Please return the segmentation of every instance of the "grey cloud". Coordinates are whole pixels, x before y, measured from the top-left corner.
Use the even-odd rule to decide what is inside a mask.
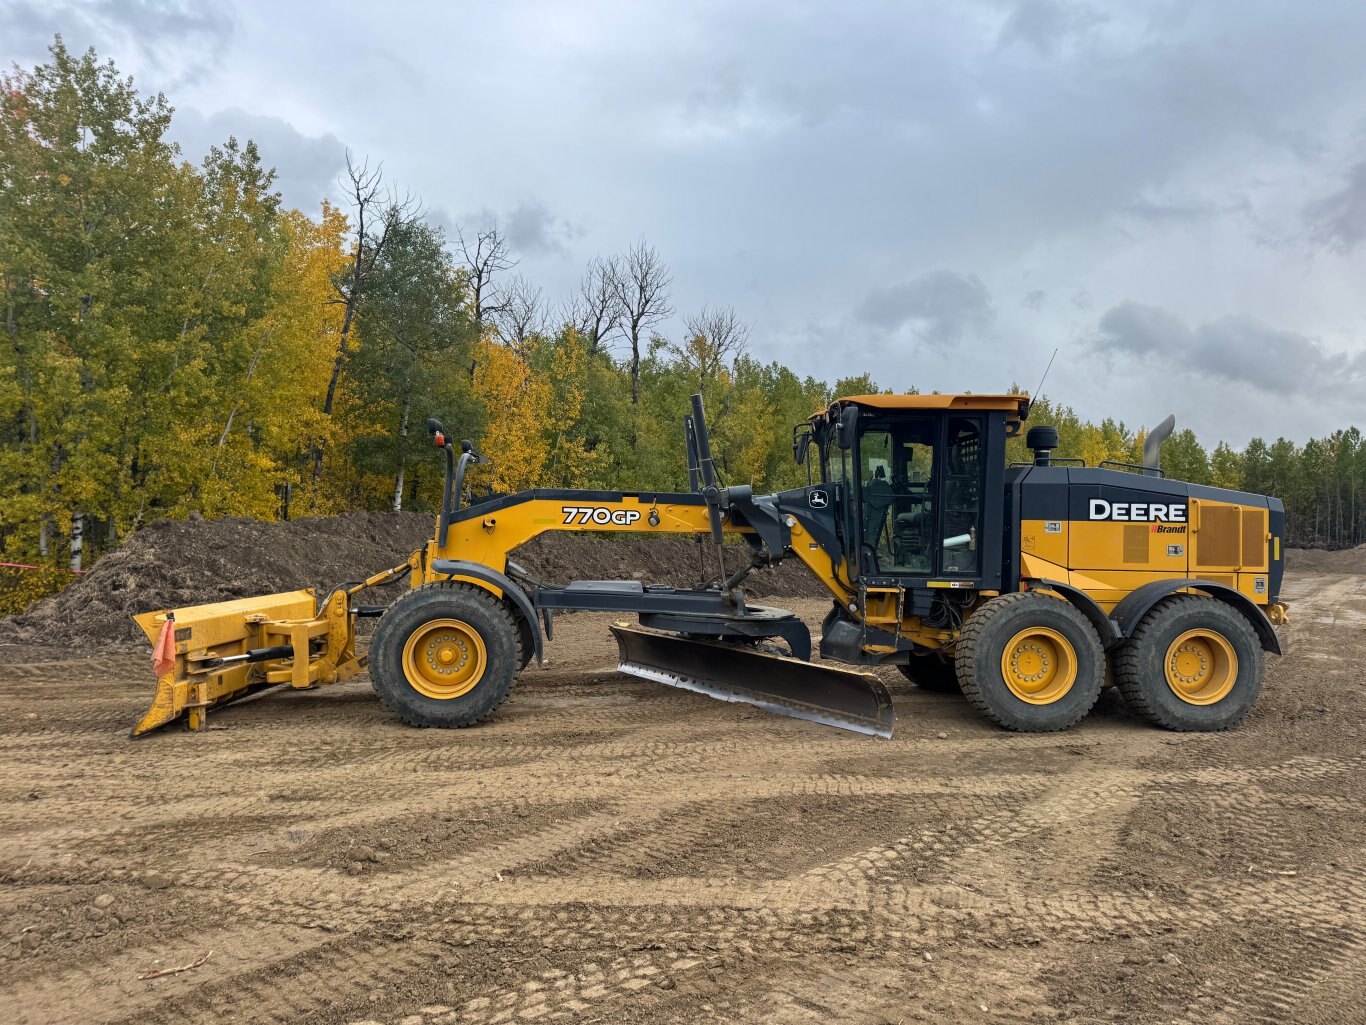
[[[513,252],[529,257],[564,255],[568,250],[568,244],[582,235],[582,230],[565,219],[556,217],[543,202],[536,200],[523,200],[502,214],[487,208],[458,219],[440,210],[434,211],[432,217],[452,238],[462,226],[467,230],[499,226]]]
[[[1361,354],[1349,355],[1327,351],[1318,341],[1298,333],[1274,328],[1250,316],[1228,315],[1192,328],[1168,310],[1134,302],[1125,302],[1111,308],[1101,317],[1093,348],[1102,354],[1123,356],[1153,372],[1166,374],[1191,370],[1232,383],[1246,384],[1276,395],[1302,394],[1322,388],[1326,381],[1345,387],[1366,379],[1366,362]]]
[[[238,109],[221,110],[207,116],[193,109],[183,109],[176,112],[170,133],[190,159],[197,161],[206,155],[211,145],[221,145],[230,135],[243,142],[250,137],[258,144],[263,162],[278,169],[277,186],[286,204],[307,211],[316,210],[322,198],[337,195],[337,176],[345,166],[346,145],[334,135],[308,136],[278,117],[254,114]]]
[[[566,250],[566,243],[581,234],[580,230],[565,220],[554,217],[544,204],[538,201],[521,202],[507,214],[505,220],[509,242],[514,249],[529,256],[552,254],[563,254]]]
[[[739,65],[732,63],[724,63],[717,66],[693,88],[687,92],[684,102],[684,111],[690,117],[701,117],[716,111],[731,111],[740,106],[745,98],[745,87]]]
[[[1125,206],[1123,212],[1140,221],[1156,224],[1173,223],[1196,223],[1231,214],[1251,216],[1253,212],[1252,203],[1244,196],[1234,197],[1223,203],[1200,199],[1180,197],[1167,198],[1143,194]]]
[[[1103,353],[1117,353],[1140,357],[1168,355],[1189,347],[1192,333],[1181,320],[1173,314],[1160,308],[1134,302],[1125,302],[1106,311],[1099,320],[1099,334],[1094,343],[1096,349]]]
[[[6,46],[17,56],[40,62],[54,34],[61,32],[69,48],[80,50],[94,44],[102,56],[133,53],[157,71],[165,85],[173,86],[194,80],[219,60],[234,32],[234,21],[226,5],[198,0],[54,0],[0,0],[0,19],[13,34]]]
[[[1038,289],[1032,289],[1023,296],[1021,302],[1021,306],[1036,313],[1041,311],[1047,299],[1047,294],[1044,290]]]
[[[55,33],[61,30],[59,7],[26,2],[22,0],[7,0],[0,4],[0,16],[6,26],[7,49],[11,55],[29,60],[40,60]]]
[[[964,275],[948,270],[937,270],[925,273],[901,283],[871,289],[855,310],[855,316],[866,323],[889,330],[894,330],[908,326],[917,337],[934,346],[950,346],[969,334],[980,333],[990,326],[995,316],[989,291],[976,275]]]
[[[1054,54],[1068,41],[1105,20],[1101,14],[1088,5],[1067,0],[1021,0],[1007,18],[998,35],[998,45],[1004,47],[1016,42],[1026,44],[1046,55]]]
[[[1345,185],[1334,192],[1309,204],[1305,212],[1312,238],[1321,245],[1343,253],[1354,250],[1366,237],[1366,160],[1357,164],[1349,171]]]

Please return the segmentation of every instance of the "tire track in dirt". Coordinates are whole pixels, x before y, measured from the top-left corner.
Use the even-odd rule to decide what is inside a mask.
[[[1347,1022],[1360,1012],[1363,987],[1366,983],[1366,940],[1358,933],[1309,928],[1290,937],[1288,942],[1263,959],[1256,970],[1238,986],[1238,993],[1227,998],[1228,1008],[1206,1017],[1185,1020],[1182,1025],[1241,1025],[1252,1022],[1262,1022],[1274,1025],[1297,1020],[1306,1003],[1317,1003],[1323,1020]]]
[[[316,949],[324,937],[317,932],[287,925],[244,922],[232,927],[173,934],[131,946],[75,970],[32,973],[29,978],[6,982],[5,995],[15,1025],[84,1025],[89,1022],[127,1018],[146,1021],[156,1007],[204,985],[205,976],[250,976],[282,957],[292,957]],[[203,974],[171,976],[151,982],[137,979],[138,974],[159,967],[185,963],[209,951],[214,951]],[[90,1005],[109,1009],[108,1017],[90,1012]]]
[[[1106,1009],[1121,956],[1141,962],[1123,993],[1157,1021],[1290,1021],[1334,1025],[1359,1005],[1366,885],[1360,720],[1350,712],[1360,691],[1348,669],[1290,675],[1301,655],[1357,652],[1357,622],[1333,613],[1362,603],[1361,578],[1314,578],[1292,611],[1291,657],[1273,665],[1263,711],[1230,735],[1175,737],[1136,727],[1110,709],[1068,734],[1011,738],[983,727],[959,702],[897,686],[898,739],[878,744],[605,675],[611,646],[568,623],[560,641],[577,652],[546,674],[529,674],[497,721],[480,730],[442,733],[400,729],[379,710],[365,682],[244,702],[213,717],[221,729],[127,745],[121,735],[148,689],[97,679],[99,661],[47,666],[0,689],[0,909],[40,930],[36,943],[0,928],[0,985],[34,1021],[299,1021],[319,1025],[420,1016],[425,1022],[626,1019],[637,1025],[704,1020],[767,1023],[832,1020],[1041,1021],[1065,1007]],[[96,935],[80,924],[94,896],[107,891],[139,911]],[[150,984],[133,978],[154,960],[186,962],[213,942],[225,945],[204,968]],[[348,851],[393,837],[389,860],[347,875]],[[1294,727],[1297,703],[1323,704],[1339,714]],[[130,680],[148,677],[143,658],[113,663]],[[168,886],[150,893],[134,875],[153,867]],[[1166,967],[1162,950],[1178,950],[1187,968]],[[38,701],[42,720],[21,718]]]

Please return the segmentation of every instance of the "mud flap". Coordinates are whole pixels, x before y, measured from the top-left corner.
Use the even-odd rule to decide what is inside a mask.
[[[646,630],[623,623],[611,626],[619,647],[619,672],[731,702],[741,702],[784,715],[852,731],[891,739],[895,716],[889,694],[879,678],[869,673],[827,666],[732,645]]]

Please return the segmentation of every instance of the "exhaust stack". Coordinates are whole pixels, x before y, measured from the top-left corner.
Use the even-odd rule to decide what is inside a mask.
[[[1161,471],[1160,454],[1162,446],[1174,430],[1175,422],[1175,415],[1168,415],[1146,436],[1143,449],[1143,466],[1149,470]]]

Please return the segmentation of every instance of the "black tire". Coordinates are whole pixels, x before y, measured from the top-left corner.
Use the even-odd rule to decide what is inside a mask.
[[[961,694],[954,661],[946,660],[934,654],[927,655],[912,655],[910,664],[897,666],[905,677],[919,688],[934,693]]]
[[[518,640],[518,672],[525,670],[535,656],[535,637],[532,626],[524,615],[514,613],[514,620],[517,628]]]
[[[1177,595],[1163,599],[1145,615],[1115,657],[1115,680],[1128,708],[1137,719],[1176,731],[1221,731],[1237,725],[1253,707],[1261,691],[1265,656],[1254,626],[1239,611],[1215,599],[1194,595]],[[1168,683],[1168,657],[1177,641],[1193,632],[1222,636],[1238,662],[1224,667],[1229,689],[1221,698],[1217,675],[1220,669],[1219,644],[1204,642],[1212,674],[1201,703],[1179,696],[1176,683]],[[1192,688],[1199,688],[1206,664],[1202,661],[1188,682]],[[1171,667],[1174,674],[1181,672],[1178,666]],[[1191,698],[1202,698],[1194,689]]]
[[[992,598],[970,615],[962,629],[957,647],[956,672],[964,696],[986,717],[1003,728],[1025,732],[1052,732],[1072,727],[1089,713],[1100,693],[1104,675],[1105,655],[1099,638],[1089,621],[1066,600],[1038,592],[1016,592]],[[1019,637],[1029,631],[1040,631],[1042,642],[1052,650],[1053,660],[1040,659],[1040,677],[1051,669],[1059,691],[1056,697],[1049,697],[1046,690],[1039,692],[1039,703],[1021,698],[1007,681],[1004,670],[1007,645],[1031,643]],[[1022,691],[1032,683],[1022,682],[1015,684]],[[1039,658],[1026,651],[1020,658]],[[1019,676],[1021,682],[1035,678]]]
[[[398,598],[383,616],[370,646],[369,665],[373,686],[385,706],[407,724],[422,727],[457,728],[470,726],[487,718],[506,701],[519,668],[518,626],[504,606],[486,591],[466,585],[444,581],[424,585]],[[435,685],[410,677],[405,651],[409,641],[425,629],[435,632],[435,620],[456,620],[466,632],[462,635],[472,650],[482,644],[483,667],[468,691],[449,697],[433,696],[418,689],[423,684],[431,692],[444,685],[440,680]],[[435,661],[427,664],[442,672]],[[414,664],[422,662],[414,651]]]

